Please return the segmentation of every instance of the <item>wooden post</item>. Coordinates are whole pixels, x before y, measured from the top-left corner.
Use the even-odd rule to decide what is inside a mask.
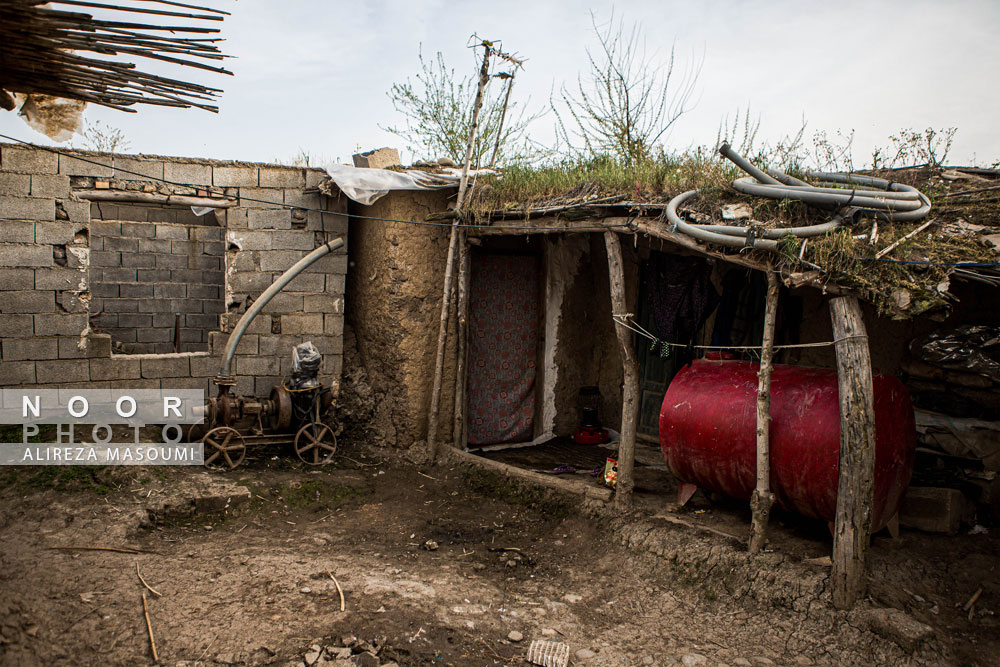
[[[865,592],[867,584],[866,560],[871,530],[874,480],[875,436],[873,385],[869,346],[860,306],[856,297],[845,296],[831,299],[829,305],[836,348],[841,422],[838,495],[834,535],[831,582],[834,606],[840,609],[849,609]]]
[[[485,50],[476,96],[474,102],[472,121],[457,197],[455,211],[457,215],[452,226],[446,265],[434,375],[428,413],[427,452],[431,461],[436,458],[438,449],[437,437],[441,387],[452,290],[452,279],[460,229],[461,213],[468,187],[469,174],[479,123],[485,88],[489,81],[489,63],[494,47],[485,41],[482,45]]]
[[[466,234],[463,230],[460,234],[459,245],[457,288],[458,292],[456,308],[457,328],[457,351],[454,410],[453,446],[457,448],[465,448],[465,423],[467,371],[466,367],[468,355],[468,323],[470,276],[470,252]]]
[[[768,287],[766,298],[764,323],[757,401],[756,432],[757,484],[750,501],[753,515],[751,533],[748,549],[751,554],[761,552],[766,541],[766,534],[769,515],[774,502],[774,496],[770,489],[770,466],[769,437],[771,417],[770,412],[770,398],[773,352],[776,316],[778,301],[778,282],[776,274],[773,270],[767,270]]]
[[[615,329],[619,344],[624,371],[621,431],[621,439],[618,456],[618,473],[615,496],[616,505],[621,511],[631,508],[634,483],[634,457],[639,405],[638,397],[639,383],[639,371],[636,353],[634,349],[632,332],[621,325],[616,325]],[[623,314],[627,312],[624,269],[620,242],[617,234],[612,231],[605,231],[605,238],[608,260],[612,309],[613,314]]]

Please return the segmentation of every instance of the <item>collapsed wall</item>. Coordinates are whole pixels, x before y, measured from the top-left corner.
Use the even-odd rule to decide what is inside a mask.
[[[190,388],[210,390],[229,331],[247,307],[281,273],[323,241],[347,234],[345,200],[321,196],[315,189],[323,171],[262,164],[75,151],[65,154],[0,144],[0,386]],[[342,368],[343,308],[347,266],[346,247],[318,261],[281,292],[255,320],[237,348],[235,367],[240,394],[265,396],[289,370],[293,345],[310,339],[324,356],[322,374],[338,384]],[[162,202],[153,194],[229,198],[227,205],[198,216],[190,206]],[[82,195],[105,198],[89,202]]]

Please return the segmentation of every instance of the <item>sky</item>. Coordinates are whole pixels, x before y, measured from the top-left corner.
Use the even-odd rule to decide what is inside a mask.
[[[994,0],[841,2],[617,0],[614,4],[509,0],[503,3],[465,3],[452,0],[323,0],[206,0],[202,3],[233,12],[222,24],[232,77],[186,71],[184,76],[223,88],[219,113],[140,106],[135,114],[91,106],[85,118],[122,130],[133,152],[261,161],[290,160],[302,150],[316,163],[349,161],[352,153],[384,146],[404,148],[405,142],[380,128],[402,121],[386,94],[392,84],[417,75],[419,48],[427,55],[439,51],[459,73],[476,73],[475,53],[466,47],[471,34],[498,41],[527,60],[514,89],[516,97],[539,110],[547,104],[550,91],[586,72],[586,49],[596,47],[590,12],[604,22],[613,14],[644,29],[647,46],[665,58],[673,45],[679,69],[702,60],[691,111],[677,122],[664,142],[669,150],[714,144],[721,120],[747,108],[760,122],[759,139],[773,142],[807,124],[807,139],[816,131],[854,133],[854,161],[860,166],[898,130],[958,127],[948,163],[988,165],[1000,159],[1000,51],[995,44],[1000,28],[1000,3]],[[0,112],[0,133],[38,143],[51,144],[10,112]],[[551,115],[536,122],[531,133],[543,142],[554,135]]]

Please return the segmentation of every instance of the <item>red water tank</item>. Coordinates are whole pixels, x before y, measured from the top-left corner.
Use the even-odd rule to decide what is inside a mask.
[[[677,479],[739,499],[749,499],[756,484],[756,404],[759,364],[749,362],[697,360],[677,374],[668,388],[661,408],[659,424],[661,451],[668,466]],[[780,506],[800,514],[832,522],[835,516],[838,484],[840,421],[837,375],[834,370],[782,365],[773,366],[771,393],[771,488]],[[908,392],[898,378],[877,374],[873,377],[876,432],[873,532],[885,526],[898,509],[912,474],[916,438],[914,416]]]

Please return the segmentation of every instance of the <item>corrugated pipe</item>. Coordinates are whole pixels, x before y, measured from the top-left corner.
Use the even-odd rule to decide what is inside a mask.
[[[221,363],[219,376],[226,378],[231,377],[230,373],[233,355],[242,336],[253,320],[272,298],[297,276],[318,260],[331,252],[343,247],[344,243],[342,238],[337,238],[318,247],[301,259],[288,269],[259,296],[247,310],[237,323],[226,345]]]

